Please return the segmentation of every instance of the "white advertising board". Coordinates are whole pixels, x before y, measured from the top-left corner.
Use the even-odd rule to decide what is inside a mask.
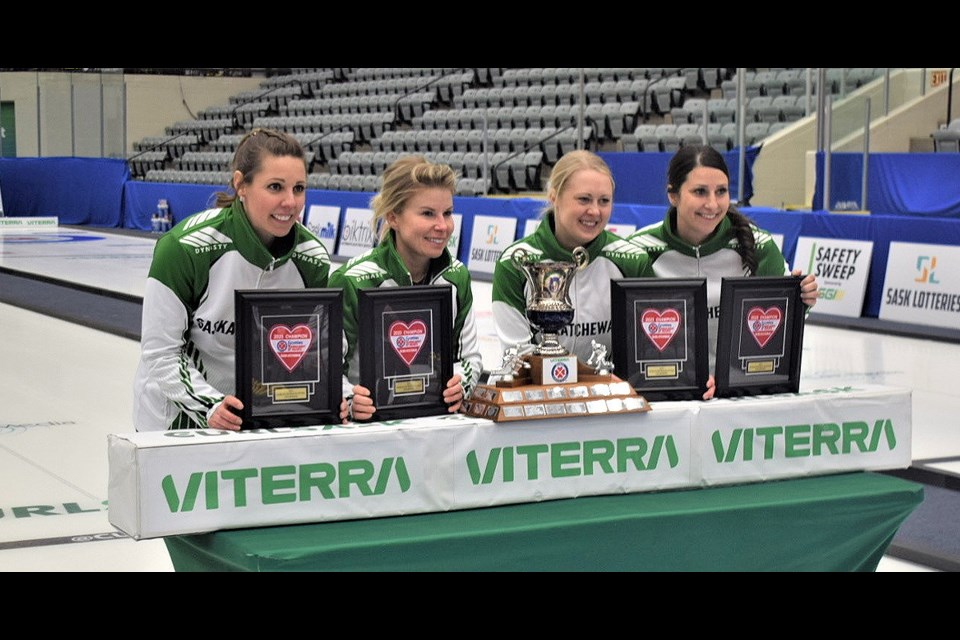
[[[862,310],[871,263],[873,243],[868,241],[799,236],[792,267],[802,269],[804,274],[815,274],[820,297],[810,313],[822,313],[848,317],[860,317]]]
[[[960,325],[960,247],[944,245],[897,242],[890,242],[879,316],[880,319],[957,329]]]
[[[496,263],[501,253],[515,238],[517,223],[515,218],[481,215],[476,215],[474,219],[471,240],[469,249],[467,267],[471,272],[493,274]]]
[[[448,242],[447,247],[450,253],[454,258],[458,257],[459,248],[460,244],[462,227],[462,221],[463,215],[455,212],[452,216],[454,221],[454,230]]]
[[[336,248],[336,243],[339,227],[340,207],[325,205],[310,205],[303,223],[318,236],[329,254],[334,255]]]
[[[345,210],[343,227],[340,234],[337,255],[348,258],[362,254],[375,246],[376,238],[372,225],[373,213],[372,209],[347,207]]]

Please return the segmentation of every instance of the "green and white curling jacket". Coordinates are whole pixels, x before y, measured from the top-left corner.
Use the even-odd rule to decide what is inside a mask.
[[[344,368],[344,396],[352,394],[352,386],[359,383],[359,359],[358,344],[359,322],[358,290],[371,288],[409,286],[413,284],[410,274],[397,251],[392,229],[377,246],[343,264],[330,275],[329,286],[343,288]],[[453,374],[460,374],[465,397],[469,396],[482,374],[482,357],[479,347],[477,328],[474,316],[472,284],[470,273],[464,264],[450,255],[446,248],[441,256],[431,261],[427,283],[432,285],[447,284],[452,286],[453,337],[454,359]]]
[[[707,294],[710,372],[715,368],[722,277],[764,276],[782,276],[790,274],[790,270],[774,238],[770,233],[751,224],[756,246],[757,271],[753,275],[743,266],[734,229],[728,217],[722,219],[713,236],[699,246],[690,245],[675,234],[675,209],[670,208],[663,221],[639,229],[627,238],[642,247],[649,255],[653,263],[653,271],[657,277],[670,278],[682,278],[705,277],[707,281]]]
[[[559,342],[585,364],[593,354],[592,340],[604,345],[611,354],[611,314],[610,281],[614,279],[653,276],[648,256],[636,245],[605,229],[597,238],[585,247],[590,257],[588,264],[575,274],[569,288],[569,295],[574,311],[574,322],[558,335]],[[554,232],[554,213],[548,212],[533,233],[515,242],[502,251],[494,270],[492,293],[492,310],[500,345],[504,349],[534,342],[535,329],[526,318],[527,300],[532,297],[531,288],[523,272],[512,263],[512,255],[518,249],[523,249],[532,257],[540,256],[541,260],[574,262],[573,254],[559,245]]]
[[[157,241],[145,289],[142,314],[141,357],[135,376],[133,423],[138,432],[188,428],[206,428],[208,412],[228,394],[235,394],[235,291],[239,289],[326,288],[330,269],[330,257],[320,240],[299,222],[286,238],[278,240],[284,248],[278,257],[273,256],[256,235],[239,200],[228,207],[205,210],[182,221]]]

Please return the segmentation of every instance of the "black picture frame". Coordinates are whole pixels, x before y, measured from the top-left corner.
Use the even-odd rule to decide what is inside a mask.
[[[649,401],[701,399],[706,390],[709,376],[709,346],[707,322],[706,278],[624,278],[611,280],[611,299],[612,321],[611,325],[613,374],[630,383],[637,392]]]
[[[343,315],[342,288],[313,288],[307,289],[235,290],[236,340],[236,395],[243,403],[241,430],[339,423],[342,394],[343,350]]]
[[[369,421],[384,421],[443,414],[449,411],[442,397],[446,384],[453,374],[453,347],[452,286],[444,284],[362,289],[358,291],[358,340],[360,384],[370,390],[376,411]]]
[[[806,308],[801,299],[801,276],[765,276],[761,277],[734,277],[722,279],[715,378],[716,386],[715,397],[728,397],[799,392],[799,387]]]

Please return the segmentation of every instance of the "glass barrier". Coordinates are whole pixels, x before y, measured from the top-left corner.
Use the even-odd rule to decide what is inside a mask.
[[[949,69],[903,68],[845,68],[825,70],[826,83],[831,87],[832,104],[830,121],[831,125],[829,140],[836,141],[851,135],[862,133],[868,116],[870,123],[947,82]]]

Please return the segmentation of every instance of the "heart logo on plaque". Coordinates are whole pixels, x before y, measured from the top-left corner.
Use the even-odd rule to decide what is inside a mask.
[[[269,332],[269,344],[274,354],[287,370],[291,372],[299,365],[309,349],[313,336],[312,330],[306,324],[299,324],[291,328],[286,325],[274,325]]]
[[[641,323],[643,330],[659,351],[663,351],[677,333],[680,325],[680,313],[674,309],[666,309],[662,312],[648,308],[641,316]]]
[[[753,307],[748,311],[746,316],[749,329],[755,340],[762,349],[766,345],[779,328],[782,320],[782,311],[777,307],[771,307],[765,310],[758,307]]]
[[[426,340],[427,328],[424,322],[420,320],[416,320],[408,324],[401,321],[396,321],[389,326],[388,335],[392,347],[408,366],[413,362],[422,348]]]

